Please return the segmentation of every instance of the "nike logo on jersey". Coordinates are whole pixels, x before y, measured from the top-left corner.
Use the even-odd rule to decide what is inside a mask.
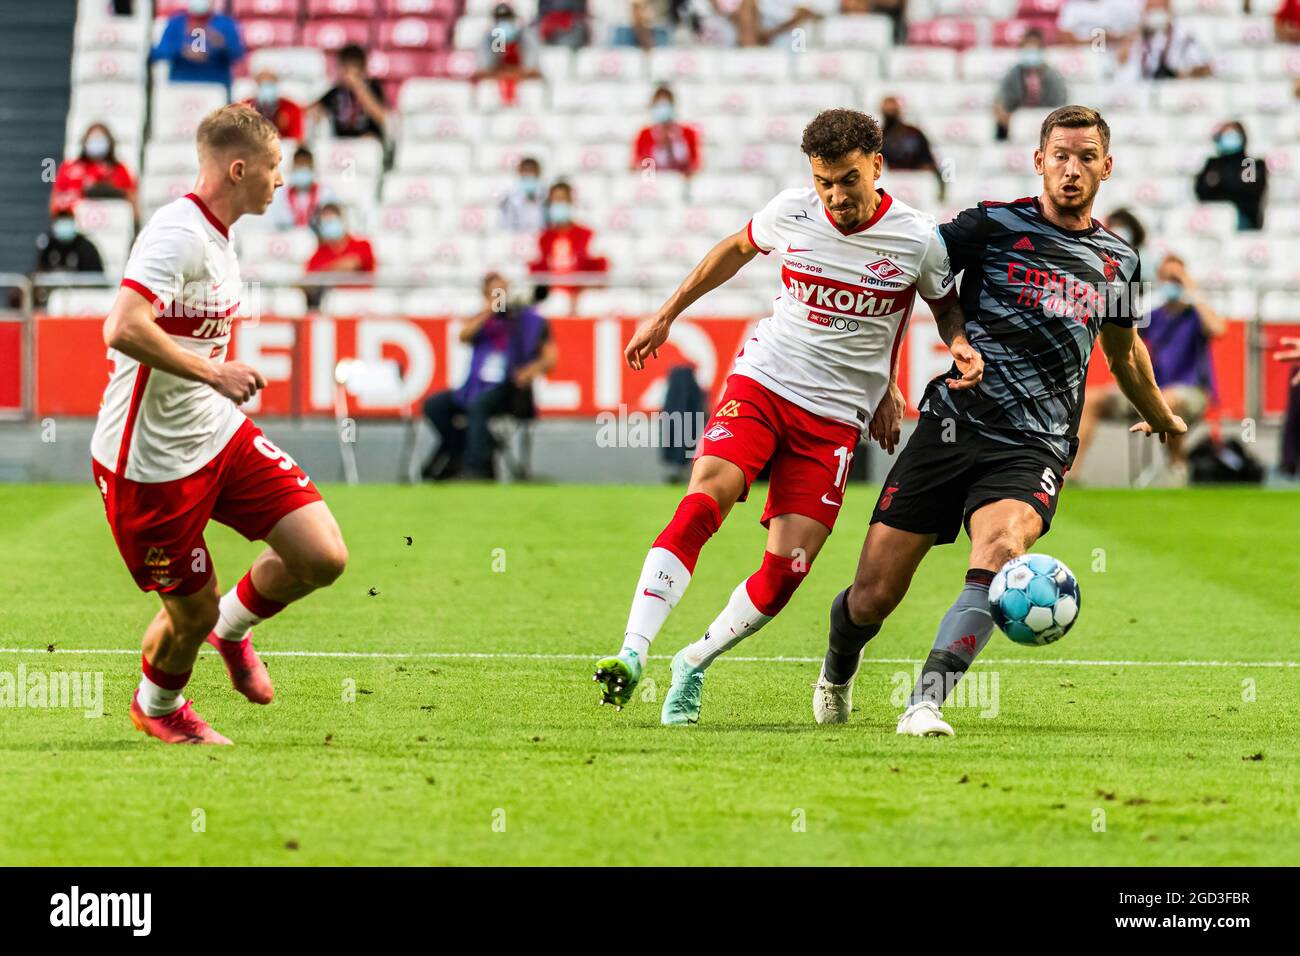
[[[796,248],[788,244],[786,252],[789,253],[798,253],[809,252],[813,250],[810,248]]]

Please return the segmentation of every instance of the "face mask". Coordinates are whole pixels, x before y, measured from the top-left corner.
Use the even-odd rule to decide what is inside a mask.
[[[1021,65],[1028,67],[1039,67],[1044,63],[1045,57],[1043,49],[1035,47],[1028,47],[1021,50],[1019,58]]]
[[[278,88],[276,83],[263,83],[258,85],[257,98],[261,103],[269,105],[275,104],[278,100]]]
[[[525,195],[532,199],[537,193],[539,183],[537,176],[525,175],[520,177],[520,187]]]
[[[1143,23],[1146,28],[1153,31],[1161,31],[1170,24],[1170,15],[1168,11],[1162,10],[1153,10],[1146,13],[1143,19]]]
[[[894,112],[882,114],[882,119],[885,126],[895,126],[900,120],[900,114]]]
[[[1240,132],[1230,129],[1219,133],[1215,140],[1217,149],[1220,155],[1232,154],[1243,151],[1244,139]]]
[[[311,168],[303,167],[292,169],[290,176],[290,184],[292,188],[299,190],[305,190],[310,188],[313,184],[315,179],[314,172]]]
[[[74,240],[78,232],[75,220],[71,217],[58,217],[53,221],[51,231],[54,238],[61,243],[69,243]]]
[[[548,219],[551,223],[558,224],[566,224],[570,222],[572,217],[571,204],[564,202],[552,202],[549,206],[547,212]]]
[[[1176,303],[1182,300],[1183,292],[1183,287],[1181,283],[1169,281],[1160,282],[1157,288],[1157,297],[1159,304],[1163,305]]]
[[[107,136],[101,133],[96,133],[87,137],[84,147],[87,155],[94,159],[101,159],[107,156],[109,151],[109,140]]]
[[[675,113],[673,104],[665,101],[661,101],[652,105],[651,110],[651,114],[652,118],[655,123],[667,123],[673,120]]]
[[[327,241],[332,242],[341,240],[345,234],[344,225],[341,219],[333,217],[321,219],[319,226],[322,238]]]
[[[189,13],[193,16],[200,17],[208,15],[211,11],[211,0],[189,0],[187,8]]]

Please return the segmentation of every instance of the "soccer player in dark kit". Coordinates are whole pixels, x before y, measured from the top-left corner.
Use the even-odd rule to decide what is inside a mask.
[[[964,340],[984,357],[984,377],[978,386],[960,392],[945,385],[953,371],[931,380],[921,402],[919,424],[887,477],[872,517],[854,580],[832,603],[829,644],[812,703],[818,723],[844,723],[852,707],[852,684],[864,648],[905,595],[918,565],[933,545],[953,543],[964,524],[972,543],[964,589],[939,624],[938,635],[896,729],[901,735],[952,736],[939,708],[992,635],[987,588],[999,568],[1028,550],[1050,527],[1066,472],[1073,458],[1089,357],[1097,338],[1120,388],[1144,418],[1132,430],[1161,436],[1186,433],[1186,424],[1170,410],[1154,380],[1148,353],[1133,329],[1132,291],[1141,279],[1137,251],[1091,217],[1098,188],[1112,173],[1109,126],[1095,109],[1067,105],[1046,116],[1033,162],[1043,181],[1041,195],[1008,202],[983,202],[940,227],[954,275],[960,274],[961,316],[952,311],[940,319],[939,332],[950,348]]]

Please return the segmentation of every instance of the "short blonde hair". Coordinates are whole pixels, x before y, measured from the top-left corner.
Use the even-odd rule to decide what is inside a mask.
[[[276,126],[250,106],[243,104],[228,104],[209,113],[201,122],[197,131],[197,150],[201,159],[206,156],[221,154],[233,149],[245,152],[261,148],[270,150],[280,137]]]

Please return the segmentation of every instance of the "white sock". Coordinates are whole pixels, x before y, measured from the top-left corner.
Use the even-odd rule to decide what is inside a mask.
[[[161,687],[153,682],[146,676],[142,675],[138,691],[138,702],[146,715],[156,717],[172,713],[182,707],[186,702],[179,689],[174,690]]]
[[[747,581],[742,581],[734,590],[726,606],[706,631],[704,636],[685,648],[683,654],[687,663],[700,668],[706,668],[719,656],[765,626],[773,618],[758,611],[753,604],[747,592]]]
[[[219,618],[213,631],[219,639],[237,642],[243,639],[251,627],[263,620],[245,607],[238,597],[237,588],[232,587],[219,599]]]
[[[647,554],[634,594],[624,637],[623,649],[635,651],[644,659],[652,642],[673,609],[684,593],[691,576],[678,557],[666,548],[652,547]]]

